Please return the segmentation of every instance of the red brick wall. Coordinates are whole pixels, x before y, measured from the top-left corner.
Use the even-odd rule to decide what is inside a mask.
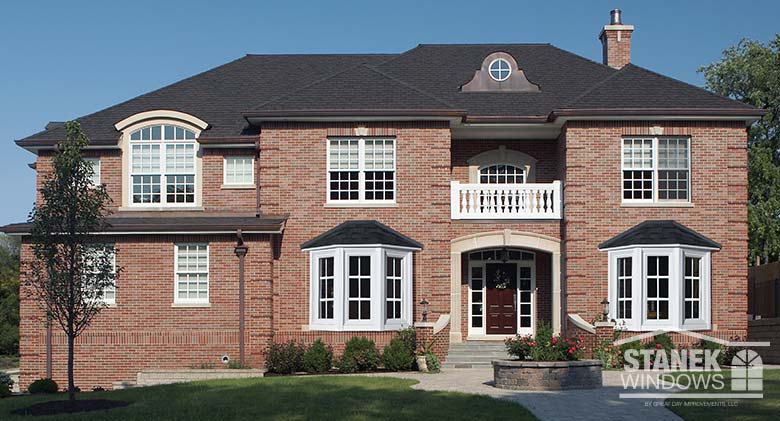
[[[284,235],[274,283],[276,335],[281,338],[300,336],[315,337],[314,333],[300,333],[309,322],[309,254],[299,251],[302,243],[347,220],[374,219],[422,243],[424,250],[414,253],[413,293],[414,304],[425,298],[429,301],[429,319],[434,321],[442,314],[448,314],[450,310],[449,244],[450,206],[449,186],[450,176],[450,131],[444,122],[410,122],[389,124],[373,129],[395,131],[396,145],[396,160],[397,206],[388,208],[326,208],[326,145],[328,133],[344,130],[343,125],[311,124],[273,124],[264,127],[261,136],[260,170],[261,210],[266,213],[290,213]],[[318,332],[318,336],[338,347],[349,334]],[[421,316],[419,306],[414,306],[414,320],[419,321]],[[386,335],[376,335],[377,344],[386,342]]]
[[[569,122],[566,131],[564,209],[566,219],[564,224],[567,310],[589,320],[600,315],[600,301],[608,295],[607,253],[598,251],[598,244],[645,220],[654,219],[672,219],[722,244],[722,249],[712,254],[712,321],[714,330],[746,331],[747,283],[747,140],[744,122],[597,122]],[[662,126],[666,135],[686,134],[691,136],[691,186],[692,207],[682,208],[658,207],[642,208],[621,206],[621,135],[647,134],[652,126]]]
[[[100,159],[100,182],[105,185],[107,192],[112,202],[108,208],[115,212],[122,204],[122,162],[121,151],[117,150],[88,150],[83,152],[85,157],[92,157]],[[37,192],[36,200],[40,200],[40,188],[44,178],[50,174],[53,170],[53,151],[41,151],[36,160],[36,174],[37,172],[36,187]]]
[[[468,160],[481,153],[497,149],[501,146],[505,146],[508,151],[512,150],[522,152],[536,159],[535,182],[540,183],[548,183],[560,179],[560,175],[558,162],[557,143],[556,139],[548,140],[489,140],[471,139],[467,140],[460,139],[452,141],[452,179],[465,183],[469,182],[469,169]]]
[[[631,62],[631,39],[632,31],[624,31],[608,30],[602,34],[603,64],[619,69]],[[620,41],[618,41],[618,32],[620,32]]]
[[[238,258],[234,255],[235,238],[231,236],[124,236],[106,240],[115,242],[117,262],[122,271],[117,282],[116,306],[104,309],[94,320],[91,326],[76,340],[76,384],[85,390],[97,386],[109,387],[115,381],[134,381],[137,371],[153,368],[187,368],[209,363],[219,368],[221,355],[227,354],[234,360],[238,359]],[[271,334],[271,302],[270,251],[268,236],[247,235],[243,237],[250,251],[245,259],[246,277],[246,355],[249,366],[261,367],[265,360],[265,354]],[[209,287],[211,308],[172,308],[174,293],[174,244],[178,242],[208,242],[210,271]],[[27,288],[23,288],[20,310],[21,385],[23,389],[32,381],[45,375],[45,322],[37,303],[26,296]],[[62,385],[66,384],[66,366],[67,344],[65,335],[55,326],[53,357],[54,379]],[[22,259],[27,262],[32,254],[28,244],[22,247]]]
[[[254,149],[217,149],[202,149],[203,188],[202,193],[204,210],[208,212],[218,212],[222,211],[237,212],[251,212],[256,210],[256,188],[243,189],[227,188],[223,187],[224,173],[224,156],[254,156],[256,153]],[[255,169],[255,180],[258,173]]]

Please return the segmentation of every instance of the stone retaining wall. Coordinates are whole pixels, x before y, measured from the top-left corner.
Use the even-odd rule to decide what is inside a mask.
[[[546,362],[518,361],[505,360],[493,360],[495,386],[499,388],[519,390],[553,390],[598,388],[602,386],[602,362],[597,360]]]
[[[137,386],[147,386],[187,382],[202,380],[227,379],[250,378],[263,377],[266,370],[252,369],[190,369],[186,370],[148,370],[137,373]]]

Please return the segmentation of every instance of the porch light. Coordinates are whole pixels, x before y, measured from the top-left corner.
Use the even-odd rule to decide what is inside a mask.
[[[606,298],[604,299],[603,299],[601,303],[602,307],[602,319],[603,323],[608,321],[609,309],[609,302]]]
[[[501,260],[504,264],[505,263],[509,260],[509,252],[507,248],[505,246],[502,250],[501,255]]]
[[[429,302],[425,299],[423,299],[420,303],[422,307],[422,322],[427,322],[428,310],[428,306]]]

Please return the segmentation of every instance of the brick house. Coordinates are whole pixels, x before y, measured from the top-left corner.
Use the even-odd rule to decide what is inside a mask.
[[[107,307],[77,342],[76,383],[84,388],[134,380],[138,371],[220,364],[223,354],[261,368],[270,341],[324,339],[338,352],[350,336],[368,336],[383,347],[399,328],[415,325],[422,337],[437,337],[436,351],[444,359],[451,344],[533,333],[541,323],[595,343],[594,322],[602,317],[602,301],[608,301],[608,316],[627,331],[690,329],[721,337],[746,334],[747,276],[747,127],[762,111],[630,64],[632,27],[615,14],[602,31],[603,65],[547,44],[421,45],[398,55],[251,55],[79,119],[90,139],[87,155],[113,200],[108,230],[99,237],[115,247],[116,264],[124,269],[115,289],[106,292]],[[24,297],[21,303],[21,387],[49,373],[59,381],[65,377],[65,337],[55,329],[49,333],[37,304]],[[51,123],[43,131],[16,142],[35,154],[39,179],[50,171],[54,147],[64,134],[63,124]],[[7,225],[1,230],[26,239],[28,224]],[[30,258],[29,244],[23,243],[22,260]]]

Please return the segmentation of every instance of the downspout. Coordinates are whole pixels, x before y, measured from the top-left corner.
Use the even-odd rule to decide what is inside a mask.
[[[244,261],[248,251],[248,247],[243,244],[242,232],[239,228],[236,233],[237,237],[237,244],[235,247],[234,251],[239,260],[239,333],[239,360],[242,367],[245,367],[245,268]]]
[[[46,353],[46,378],[52,379],[53,374],[53,370],[52,343],[53,336],[52,327],[52,320],[51,316],[47,313],[46,330],[46,343],[45,347]]]
[[[255,152],[255,174],[256,196],[256,217],[260,217],[261,213],[260,208],[261,208],[260,193],[260,176],[259,178],[260,170],[260,142],[259,137],[255,144],[256,151]]]

